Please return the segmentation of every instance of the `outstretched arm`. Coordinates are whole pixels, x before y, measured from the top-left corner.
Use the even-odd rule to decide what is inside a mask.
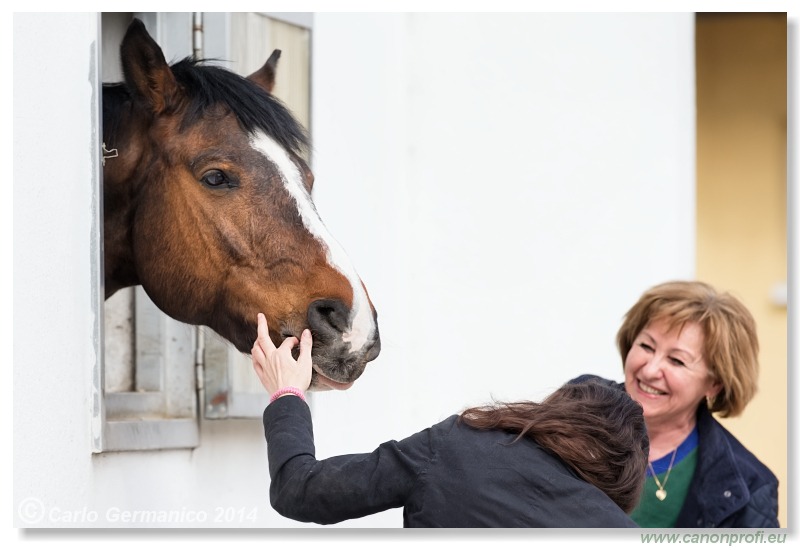
[[[264,422],[271,480],[270,500],[274,509],[284,516],[300,521],[328,524],[365,516],[390,509],[405,506],[419,487],[419,480],[428,468],[434,454],[430,428],[403,440],[385,442],[371,453],[341,455],[321,460],[316,459],[310,410],[304,402],[295,397],[279,398],[265,409]]]
[[[300,521],[327,524],[363,516],[405,505],[433,456],[433,447],[428,429],[401,441],[388,441],[371,453],[343,455],[320,461],[316,460],[311,413],[304,400],[292,394],[285,394],[268,404],[263,415],[271,481],[270,500],[275,510],[287,517]],[[269,338],[266,318],[259,314],[258,338],[252,349],[253,367],[266,390],[272,395],[281,388],[292,386],[304,391],[310,385],[311,369],[311,335],[305,331],[299,341],[295,337],[288,338],[277,348]],[[301,353],[296,361],[292,358],[291,351],[299,343]]]

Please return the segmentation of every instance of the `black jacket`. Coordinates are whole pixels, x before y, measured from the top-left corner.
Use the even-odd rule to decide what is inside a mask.
[[[778,481],[774,474],[750,452],[710,414],[704,402],[699,406],[697,416],[698,440],[698,454],[696,470],[683,506],[677,519],[675,527],[778,528]],[[582,382],[592,379],[620,387],[625,385],[590,375],[584,375],[571,381]]]
[[[514,435],[494,430],[477,430],[457,422],[456,415],[403,440],[386,442],[371,453],[338,456],[319,461],[315,459],[312,422],[308,406],[299,398],[288,396],[276,400],[266,408],[263,416],[271,477],[270,496],[272,506],[282,515],[299,521],[329,524],[360,517],[397,507],[404,507],[404,527],[636,527],[635,523],[602,491],[581,479],[559,459],[545,451],[528,437],[511,444]]]

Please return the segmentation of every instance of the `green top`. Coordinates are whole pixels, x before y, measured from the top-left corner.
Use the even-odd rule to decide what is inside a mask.
[[[669,471],[669,464],[672,459],[672,453],[653,462],[653,467],[666,494],[665,500],[661,500],[655,495],[659,488],[654,479],[649,467],[641,497],[639,503],[630,516],[640,527],[651,528],[674,527],[689,489],[695,470],[697,462],[697,434],[696,427],[690,436],[678,447],[672,469]],[[668,472],[669,476],[665,485],[664,480]]]

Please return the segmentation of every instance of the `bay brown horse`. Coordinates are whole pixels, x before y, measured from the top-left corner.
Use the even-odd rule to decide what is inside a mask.
[[[278,345],[287,336],[298,336],[308,327],[314,336],[312,390],[346,389],[362,374],[367,363],[379,354],[380,342],[376,313],[367,292],[344,251],[325,228],[312,201],[313,174],[300,156],[309,147],[306,132],[283,104],[272,95],[277,50],[259,71],[245,78],[223,68],[187,58],[170,66],[140,20],[132,21],[120,46],[124,81],[103,87],[103,146],[117,154],[104,160],[104,251],[106,299],[122,288],[140,284],[159,309],[180,322],[208,326],[247,354],[257,336],[257,312],[267,315],[272,340]]]

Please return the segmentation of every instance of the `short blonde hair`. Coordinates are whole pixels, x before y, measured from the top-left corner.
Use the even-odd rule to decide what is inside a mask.
[[[688,322],[695,322],[701,327],[704,337],[703,357],[713,379],[721,383],[722,389],[709,406],[710,412],[717,412],[722,417],[738,416],[756,393],[759,368],[758,357],[759,347],[755,322],[749,310],[737,299],[727,292],[718,292],[709,284],[696,281],[673,281],[654,286],[645,292],[627,313],[617,335],[617,346],[624,363],[636,337],[647,326],[654,321],[665,321],[670,329],[681,327]]]

